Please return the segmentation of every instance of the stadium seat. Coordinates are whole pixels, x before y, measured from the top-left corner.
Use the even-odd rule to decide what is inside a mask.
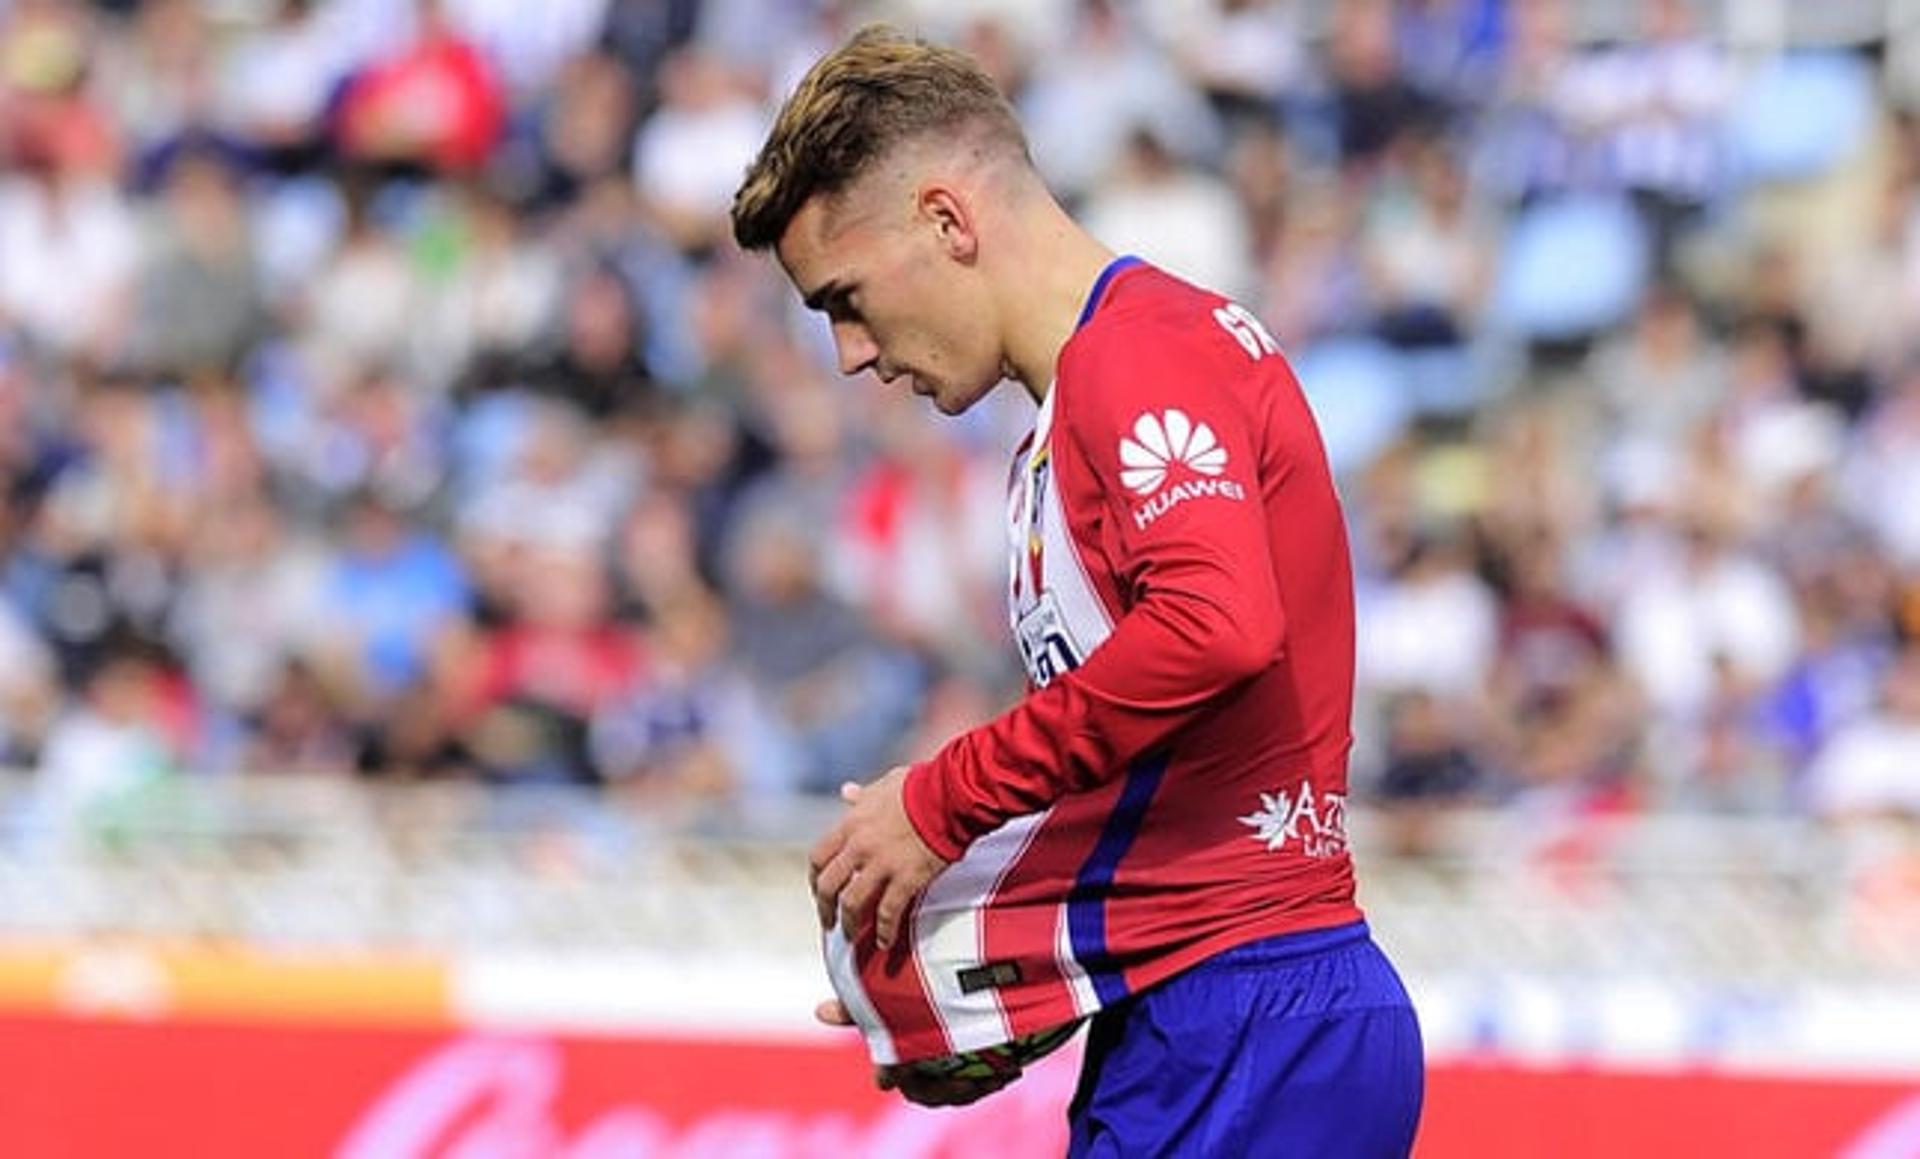
[[[1296,372],[1317,418],[1335,474],[1345,475],[1365,465],[1405,430],[1413,414],[1402,366],[1392,351],[1381,343],[1361,338],[1334,338],[1291,352]]]
[[[1648,274],[1648,245],[1644,226],[1624,197],[1595,195],[1569,195],[1538,203],[1519,212],[1511,224],[1497,274],[1490,321],[1495,330],[1525,341],[1574,340],[1619,322],[1629,315],[1643,292]]]
[[[1861,148],[1874,120],[1874,79],[1868,66],[1856,56],[1834,51],[1808,51],[1785,54],[1762,67],[1750,78],[1740,99],[1734,103],[1728,129],[1730,149],[1739,172],[1747,181],[1767,182],[1803,180],[1821,177]]]

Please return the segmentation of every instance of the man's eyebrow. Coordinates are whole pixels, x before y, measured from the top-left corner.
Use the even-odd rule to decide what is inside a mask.
[[[810,310],[823,311],[830,300],[845,293],[845,288],[835,279],[830,279],[804,297],[803,304]]]

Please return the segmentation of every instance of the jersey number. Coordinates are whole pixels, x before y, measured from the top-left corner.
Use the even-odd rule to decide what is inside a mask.
[[[1213,311],[1213,318],[1227,333],[1233,337],[1254,361],[1280,352],[1279,345],[1260,321],[1246,308],[1236,303],[1229,303]]]
[[[1032,609],[1020,618],[1016,626],[1016,638],[1030,679],[1035,687],[1044,688],[1060,675],[1079,666],[1082,656],[1072,637],[1053,593],[1047,590]]]

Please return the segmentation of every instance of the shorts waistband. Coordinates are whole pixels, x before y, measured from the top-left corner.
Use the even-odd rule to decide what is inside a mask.
[[[1369,939],[1371,930],[1363,919],[1336,926],[1271,936],[1233,947],[1212,957],[1209,961],[1223,965],[1274,963],[1298,959]]]

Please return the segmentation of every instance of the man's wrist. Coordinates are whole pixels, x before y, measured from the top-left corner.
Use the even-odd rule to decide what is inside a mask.
[[[921,840],[932,852],[949,863],[959,860],[970,841],[953,806],[945,779],[935,761],[924,761],[910,766],[905,776],[902,789],[902,801],[909,822]]]

